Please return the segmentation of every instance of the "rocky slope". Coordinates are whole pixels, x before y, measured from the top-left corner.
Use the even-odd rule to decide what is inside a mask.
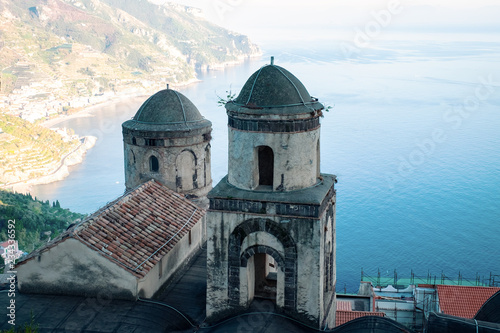
[[[126,90],[134,86],[146,87],[187,82],[195,78],[195,70],[217,67],[224,63],[231,63],[259,53],[259,49],[245,36],[231,32],[210,23],[202,18],[197,10],[175,4],[156,5],[144,0],[0,0],[0,67],[2,74],[0,93],[8,93],[37,82],[44,86],[49,82],[54,82],[50,92],[57,91],[56,99],[72,96],[86,97]]]

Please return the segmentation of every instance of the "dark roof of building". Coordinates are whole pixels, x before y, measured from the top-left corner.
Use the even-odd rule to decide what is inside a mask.
[[[196,129],[211,126],[211,122],[204,118],[200,113],[196,106],[185,96],[179,92],[168,88],[158,92],[147,99],[142,105],[132,119],[124,123],[123,126],[130,129],[139,130],[166,131],[183,131],[187,129]]]
[[[385,313],[381,312],[356,311],[346,310],[338,310],[337,308],[336,315],[336,326],[339,326],[358,318],[360,318],[366,316],[374,316],[385,317]],[[349,308],[350,306],[351,302],[346,302],[349,304]]]
[[[490,287],[481,287],[440,285],[437,285],[437,290],[439,301],[439,305],[443,313],[454,316],[471,319],[473,318],[481,307],[489,298],[500,290],[500,288]]]
[[[474,319],[484,321],[500,324],[500,291],[498,291],[485,302],[481,307],[474,318]]]
[[[201,209],[181,195],[160,184],[154,180],[150,180],[124,195],[88,217],[80,223],[73,226],[43,247],[33,252],[17,264],[20,265],[34,258],[40,253],[46,251],[69,238],[73,238],[138,277],[144,277],[166,253],[170,251],[177,243],[204,215],[205,211]]]
[[[272,64],[264,66],[250,76],[240,92],[237,98],[226,104],[226,109],[243,113],[266,114],[297,114],[308,113],[323,109],[323,105],[311,96],[301,81],[286,69]]]
[[[500,330],[500,324],[463,318],[444,314],[431,312],[428,317],[426,333],[467,333],[471,332],[492,333],[498,333]]]

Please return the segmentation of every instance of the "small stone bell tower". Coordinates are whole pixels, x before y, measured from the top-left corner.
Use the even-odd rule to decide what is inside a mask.
[[[127,191],[153,178],[176,192],[188,195],[192,198],[205,197],[212,187],[210,159],[211,122],[204,118],[193,103],[186,97],[180,93],[168,88],[158,92],[145,101],[132,119],[127,121],[122,124],[124,146],[125,181]]]
[[[335,323],[335,286],[336,282],[335,259],[335,175],[320,174],[320,118],[324,106],[310,95],[304,86],[294,75],[271,60],[271,64],[261,68],[249,78],[236,99],[227,103],[229,143],[229,159],[228,174],[209,194],[210,208],[207,214],[207,318],[214,321],[239,312],[248,307],[254,298],[273,299],[278,309],[287,315],[318,328],[333,327]]]

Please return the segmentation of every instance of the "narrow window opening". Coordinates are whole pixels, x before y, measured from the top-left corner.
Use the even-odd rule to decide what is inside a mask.
[[[189,245],[191,245],[192,241],[191,229],[190,231],[189,229],[188,235]]]
[[[158,172],[159,170],[159,162],[156,156],[151,156],[149,160],[150,171],[153,172]]]
[[[135,137],[132,137],[132,144],[135,145],[137,144],[137,141]]]
[[[162,139],[145,139],[145,145],[148,146],[163,146],[164,144],[164,140]]]
[[[270,147],[266,146],[258,146],[258,156],[259,178],[259,185],[269,186],[273,187],[274,163],[274,156],[273,151]]]

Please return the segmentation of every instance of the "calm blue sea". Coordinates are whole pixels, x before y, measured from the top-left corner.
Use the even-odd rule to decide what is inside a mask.
[[[459,270],[465,277],[489,276],[490,272],[500,274],[500,68],[499,61],[500,43],[480,42],[391,41],[347,54],[337,42],[311,43],[298,47],[267,45],[263,58],[252,60],[226,70],[199,74],[202,82],[179,90],[194,102],[205,116],[213,122],[213,171],[214,185],[227,173],[227,119],[224,109],[217,106],[217,95],[224,96],[228,90],[237,93],[250,75],[274,55],[276,64],[287,68],[303,82],[311,94],[332,108],[322,120],[321,164],[322,172],[337,174],[337,290],[357,291],[362,267],[369,274],[376,275],[378,269],[390,277],[396,268],[399,276],[410,276],[411,269],[418,275],[434,274],[458,277]],[[78,212],[90,213],[122,194],[124,187],[121,123],[133,116],[145,97],[101,108],[93,117],[72,119],[61,125],[73,128],[78,134],[98,136],[98,144],[89,152],[83,163],[71,168],[71,174],[63,181],[34,187],[33,194],[44,200],[59,200],[62,206]]]

